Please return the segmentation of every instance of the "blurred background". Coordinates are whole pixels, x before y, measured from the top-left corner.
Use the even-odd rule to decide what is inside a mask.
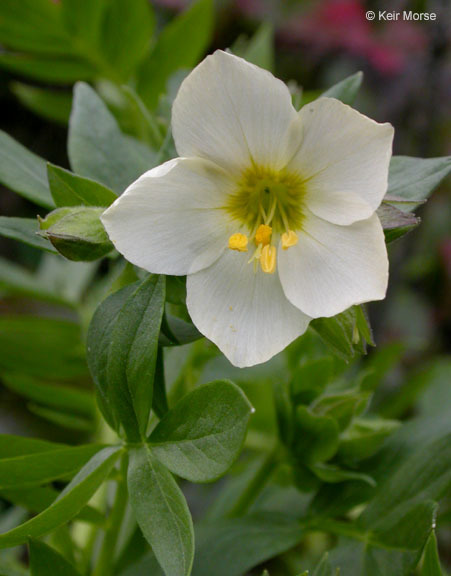
[[[193,29],[193,37],[207,36],[194,60],[215,49],[231,47],[239,55],[254,38],[254,44],[271,36],[273,46],[266,55],[276,76],[303,90],[304,100],[313,99],[330,86],[361,69],[365,80],[354,107],[378,121],[392,123],[395,128],[394,154],[429,158],[450,154],[451,58],[451,4],[446,0],[216,0],[213,30]],[[383,381],[375,397],[373,409],[390,418],[408,418],[422,412],[451,408],[451,207],[448,183],[443,183],[428,202],[416,211],[423,221],[418,228],[390,246],[390,281],[387,299],[368,308],[377,348],[369,350],[368,363],[375,354],[384,365]],[[73,83],[82,79],[94,84],[118,119],[123,129],[136,136],[138,128],[128,126],[121,115],[122,103],[114,88],[128,81],[132,71],[127,69],[128,36],[133,37],[133,22],[122,22],[111,40],[111,66],[97,66],[93,58],[81,59],[62,47],[67,40],[50,28],[57,0],[24,0],[13,24],[0,14],[0,103],[1,128],[32,151],[55,164],[68,168],[66,143]],[[23,326],[17,319],[24,315],[72,321],[79,312],[57,301],[8,290],[6,281],[0,280],[0,373],[7,374],[11,357],[35,366],[27,375],[40,379],[46,362],[58,354],[59,331],[52,334],[50,324]],[[19,382],[9,382],[6,375],[0,388],[0,432],[40,436],[75,443],[93,433],[83,418],[63,419],[36,396],[24,400]],[[32,271],[44,289],[62,295],[65,303],[83,298],[93,276],[106,271],[91,264],[66,264],[21,243],[0,237],[1,270]],[[54,382],[76,378],[81,389],[91,389],[78,337],[68,327],[67,340],[74,339],[74,348],[60,352],[68,356],[52,367]],[[0,193],[0,215],[33,217],[46,211],[2,187]],[[366,10],[405,10],[436,12],[436,22],[390,21],[367,21]],[[160,31],[191,3],[183,0],[154,0],[155,28]],[[50,15],[41,25],[22,19],[21,8],[31,14],[37,5]],[[445,529],[440,534],[443,560],[450,562],[450,533]],[[157,117],[168,113],[161,101],[155,108]],[[166,79],[172,91],[178,79]],[[1,320],[13,316],[17,322],[13,325]],[[176,354],[169,369],[176,373]],[[151,43],[144,30],[143,45]],[[14,4],[14,0],[5,0],[5,6]]]

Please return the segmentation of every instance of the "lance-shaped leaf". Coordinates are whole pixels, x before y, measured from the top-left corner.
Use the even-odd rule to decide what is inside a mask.
[[[51,547],[44,543],[37,540],[30,540],[29,544],[30,566],[31,576],[49,576],[50,574],[53,576],[80,576],[78,572],[73,565],[68,562],[61,554]]]
[[[36,538],[48,533],[69,521],[81,511],[107,477],[115,463],[121,453],[121,447],[108,447],[97,453],[81,470],[48,508],[33,518],[21,525],[0,535],[0,548],[6,548],[25,543],[30,538]]]
[[[16,505],[26,509],[33,513],[39,513],[46,509],[55,501],[60,492],[49,486],[36,486],[17,489],[1,490],[0,494],[2,498]],[[100,526],[105,523],[105,515],[94,507],[86,505],[75,518],[80,521],[93,524]]]
[[[0,130],[0,182],[9,188],[33,202],[46,208],[51,208],[55,206],[49,190],[46,175],[46,164],[44,160],[28,150],[4,132]]]
[[[421,572],[421,576],[443,576],[443,574],[440,563],[437,547],[437,542],[436,537],[434,532],[432,532],[429,538],[425,548],[422,568]]]
[[[353,306],[342,313],[330,318],[322,318],[314,319],[310,325],[333,350],[339,356],[348,361],[357,354],[362,354],[366,353],[366,345],[375,346],[370,325],[363,306]]]
[[[167,82],[172,74],[180,69],[193,67],[198,61],[209,44],[213,28],[213,0],[197,0],[184,12],[166,26],[158,38],[149,56],[143,63],[138,72],[137,91],[150,110],[157,106],[159,97],[165,91]]]
[[[390,196],[400,197],[411,202],[404,205],[398,204],[399,208],[404,211],[410,211],[429,197],[432,192],[449,173],[451,169],[451,157],[446,157],[430,158],[426,159],[400,156],[394,156],[391,161],[390,166],[388,188],[387,194]]]
[[[194,534],[191,516],[184,496],[171,474],[152,454],[148,446],[130,450],[130,461],[128,473],[128,485],[131,503],[137,521],[145,537],[164,571],[166,576],[186,576],[190,575],[194,554]]]
[[[244,517],[203,523],[196,527],[196,553],[192,576],[240,576],[259,564],[288,550],[296,545],[301,539],[303,535],[303,530],[299,522],[285,515],[273,513],[250,514]]]
[[[396,207],[383,202],[377,210],[377,214],[384,230],[386,243],[389,243],[403,236],[415,228],[419,224],[420,220],[410,213],[402,211]]]
[[[22,242],[30,246],[53,253],[57,252],[55,248],[45,239],[39,236],[39,226],[38,221],[34,218],[24,218],[0,216],[0,236],[1,236]]]
[[[214,480],[224,474],[239,454],[245,437],[247,425],[252,408],[241,389],[230,381],[217,381],[199,387],[184,397],[163,418],[151,434],[149,442],[153,454],[174,473],[193,482],[206,482]]]
[[[48,163],[47,170],[48,180],[52,196],[55,203],[58,207],[73,206],[78,206],[82,205],[89,206],[107,207],[117,198],[116,194],[101,184],[88,178],[84,178],[69,171],[54,165]]]
[[[71,477],[96,453],[100,451],[103,446],[92,444],[81,446],[66,446],[57,444],[49,449],[45,448],[44,451],[24,455],[12,456],[0,459],[0,490],[40,485],[59,479]]]
[[[78,206],[74,207],[57,208],[44,219],[40,219],[40,228],[43,236],[47,238],[60,253],[70,260],[79,261],[92,261],[102,257],[112,250],[113,246],[100,220],[104,208]]]
[[[122,427],[129,440],[136,441],[145,436],[152,402],[153,383],[158,347],[158,338],[164,304],[164,277],[150,275],[145,280],[129,285],[110,296],[102,303],[95,313],[88,332],[88,363],[97,389],[100,406],[107,421],[118,431]]]
[[[348,105],[352,105],[357,95],[363,80],[363,73],[360,71],[339,82],[330,88],[321,95],[323,97],[329,97],[337,99]]]
[[[68,153],[72,169],[83,176],[99,181],[116,192],[120,193],[143,173],[152,168],[155,160],[151,150],[137,141],[121,132],[115,119],[104,103],[91,87],[83,83],[79,83],[75,86],[74,95],[74,102],[69,125]]]

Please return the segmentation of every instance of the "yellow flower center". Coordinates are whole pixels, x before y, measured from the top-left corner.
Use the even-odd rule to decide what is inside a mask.
[[[267,273],[273,273],[276,268],[276,257],[277,251],[274,243],[281,237],[282,249],[287,249],[297,244],[298,240],[295,230],[301,229],[303,216],[304,185],[301,176],[283,171],[275,171],[268,168],[254,166],[244,172],[237,186],[236,192],[229,197],[225,210],[248,231],[250,240],[255,242],[256,250],[249,261],[260,262],[261,269]],[[229,248],[233,250],[247,251],[249,240],[245,234],[238,233],[232,235],[229,239]]]

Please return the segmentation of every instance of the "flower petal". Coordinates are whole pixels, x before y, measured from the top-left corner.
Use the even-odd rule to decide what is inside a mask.
[[[199,156],[207,158],[231,170],[241,170],[249,167],[252,161],[259,165],[270,163],[273,169],[281,168],[289,159],[287,148],[290,125],[297,117],[288,88],[270,73],[228,53],[216,51],[195,68],[182,84],[173,105],[172,114],[172,127],[177,150],[181,156]]]
[[[221,168],[206,160],[177,158],[147,172],[131,185],[103,214],[101,219],[111,240],[117,249],[130,262],[151,272],[173,275],[183,275],[195,272],[209,265],[218,258],[227,244],[230,223],[222,206],[232,184]]]
[[[385,298],[388,279],[388,260],[383,230],[376,213],[366,221],[360,221],[348,226],[337,226],[308,213],[305,220],[303,230],[299,234],[299,243],[287,250],[279,249],[279,274],[284,291],[287,297],[294,305],[313,318],[333,316],[356,304]]]
[[[321,98],[301,108],[298,119],[292,128],[293,133],[291,137],[301,142],[296,153],[288,165],[288,169],[299,172],[306,181],[306,193],[305,202],[309,210],[318,216],[336,224],[348,225],[356,221],[369,218],[379,205],[387,189],[388,171],[392,150],[393,128],[389,123],[379,124],[339,101],[331,98]]]
[[[248,263],[247,255],[227,250],[212,266],[187,278],[187,306],[192,319],[197,328],[218,346],[233,365],[240,367],[251,366],[268,360],[283,349],[306,330],[310,319],[288,302],[284,294],[277,274],[265,274],[259,269],[255,272],[253,265]]]

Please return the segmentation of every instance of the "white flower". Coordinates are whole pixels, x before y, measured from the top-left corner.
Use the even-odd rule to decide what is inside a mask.
[[[390,124],[378,124],[335,99],[321,98],[295,111],[287,86],[266,71],[219,50],[205,59],[183,82],[172,109],[172,129],[179,157],[143,174],[102,216],[102,221],[115,247],[132,263],[156,274],[187,275],[187,306],[193,322],[202,333],[215,343],[235,366],[245,367],[266,361],[304,332],[312,318],[333,316],[356,304],[385,298],[388,277],[388,262],[383,231],[375,212],[386,191],[393,132]]]

